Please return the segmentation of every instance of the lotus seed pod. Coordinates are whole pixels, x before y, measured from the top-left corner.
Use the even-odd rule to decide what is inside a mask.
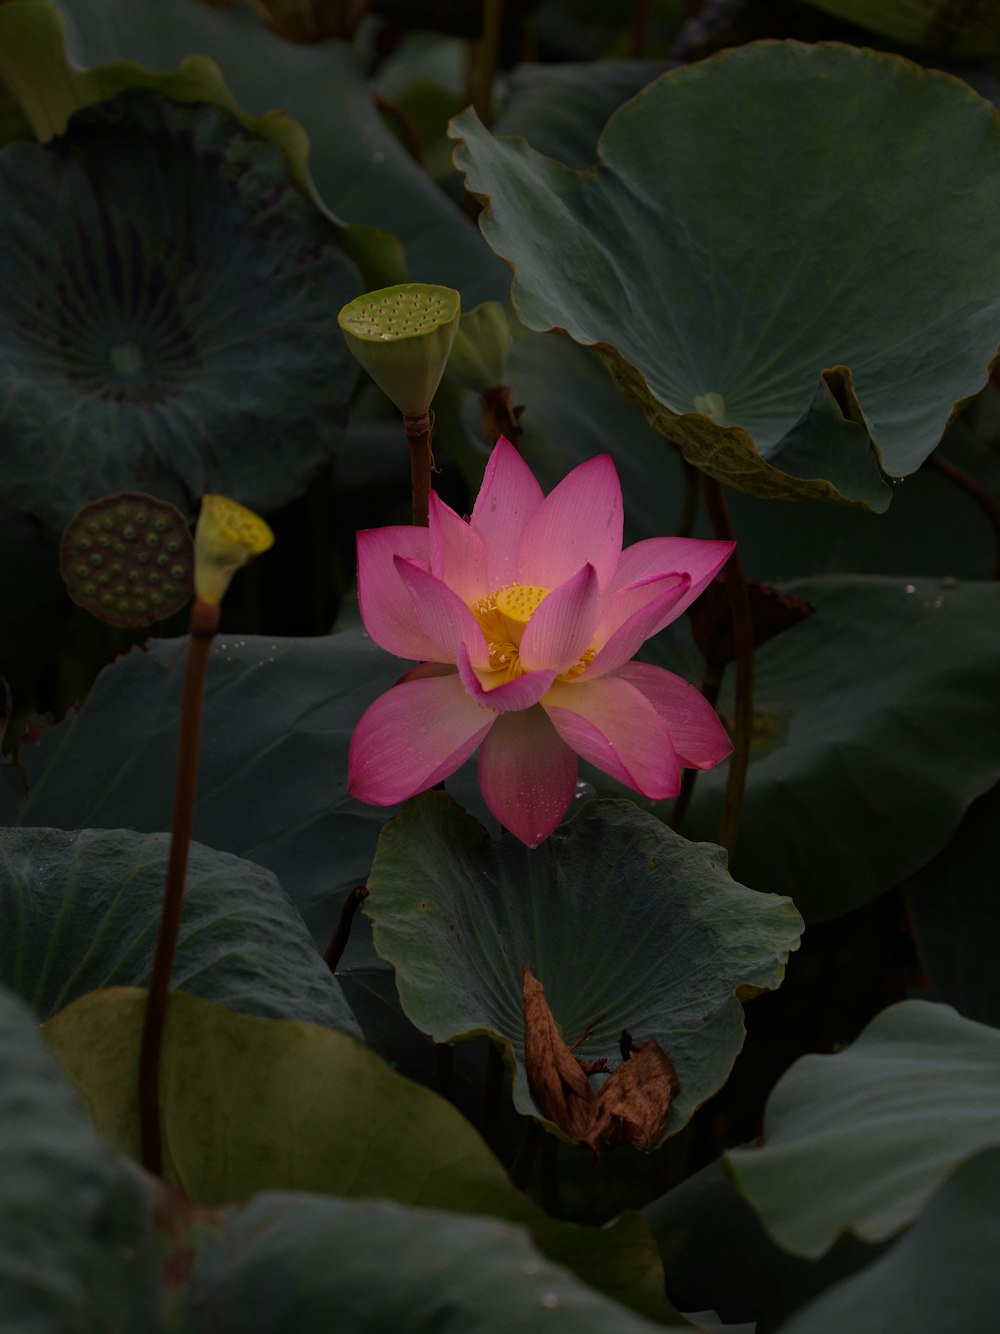
[[[418,416],[427,412],[441,379],[453,345],[460,318],[460,293],[447,287],[408,282],[368,293],[343,306],[337,320],[356,359],[404,416]]]
[[[447,376],[464,388],[479,393],[507,382],[507,371],[511,334],[502,305],[492,301],[481,304],[471,311],[462,314],[447,368]]]
[[[63,531],[60,546],[60,569],[71,599],[101,620],[122,627],[144,627],[171,616],[189,600],[193,591],[194,547],[185,517],[172,504],[142,492],[122,492],[92,501],[80,509]]]
[[[194,538],[195,560],[194,585],[199,602],[220,603],[234,574],[253,557],[266,551],[273,545],[274,537],[268,525],[251,510],[224,496],[208,494],[203,496]]]

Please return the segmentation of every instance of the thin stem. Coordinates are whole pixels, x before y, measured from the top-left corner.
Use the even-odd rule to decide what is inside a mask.
[[[753,681],[754,667],[752,614],[749,593],[738,548],[733,551],[723,570],[729,593],[736,656],[735,667],[734,749],[731,757],[718,841],[727,851],[731,860],[737,836],[748,770],[753,716]],[[716,480],[703,475],[701,490],[716,539],[734,541],[734,533],[722,485]]]
[[[182,691],[172,827],[162,913],[146,1004],[140,1054],[139,1097],[143,1165],[152,1173],[162,1174],[162,1147],[159,1108],[159,1077],[160,1057],[170,978],[180,925],[188,855],[192,832],[201,731],[205,676],[211,644],[219,624],[219,603],[196,600],[191,613],[191,632]]]
[[[969,473],[942,455],[937,449],[928,457],[927,464],[936,469],[967,493],[984,512],[993,529],[995,546],[992,578],[1000,581],[1000,502],[992,495]]]
[[[338,964],[349,941],[353,920],[359,906],[368,896],[369,892],[366,885],[361,885],[352,890],[343,904],[337,925],[328,944],[323,957],[331,972],[335,972]]]
[[[426,412],[418,415],[404,415],[404,424],[410,448],[411,464],[412,521],[415,526],[428,526],[428,511],[431,471],[433,466],[430,413]]]
[[[632,57],[636,59],[642,58],[645,54],[651,8],[651,0],[636,0],[633,24]]]
[[[475,67],[470,91],[472,104],[481,121],[488,128],[491,122],[493,87],[498,58],[502,24],[503,0],[483,0],[482,34],[475,53]]]
[[[375,104],[380,113],[393,120],[399,129],[407,149],[411,156],[424,173],[431,175],[430,166],[420,136],[412,119],[402,105],[376,91],[374,95]]]

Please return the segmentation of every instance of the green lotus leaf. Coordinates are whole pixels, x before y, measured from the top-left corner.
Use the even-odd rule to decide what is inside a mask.
[[[89,498],[121,490],[147,490],[189,511],[205,490],[228,494],[257,509],[271,509],[298,494],[338,440],[356,373],[336,323],[336,308],[358,290],[355,270],[340,249],[336,230],[295,187],[279,148],[249,135],[230,114],[213,106],[183,106],[146,91],[134,91],[74,115],[65,135],[47,145],[13,143],[0,150],[0,213],[7,242],[0,255],[0,425],[4,438],[0,482],[8,500],[60,529]]]
[[[828,1334],[832,1330],[851,1330],[853,1334],[882,1334],[891,1329],[912,1334],[940,1334],[944,1330],[966,1331],[991,1329],[1000,1303],[1000,1271],[995,1263],[1000,1243],[1000,1216],[995,1205],[1000,1192],[1000,1149],[990,1149],[963,1163],[945,1183],[907,1233],[864,1271],[835,1285],[781,1326],[782,1334]]]
[[[766,1232],[755,1212],[730,1179],[718,1158],[642,1209],[642,1215],[657,1238],[665,1266],[670,1297],[684,1311],[714,1310],[726,1323],[717,1333],[723,1334],[733,1325],[757,1322],[760,1329],[785,1329],[781,1322],[813,1296],[869,1264],[879,1251],[850,1235],[841,1238],[834,1248],[819,1260],[808,1260],[781,1249]]]
[[[731,490],[727,498],[745,569],[750,578],[772,582],[803,576],[845,573],[990,579],[995,561],[995,533],[986,513],[964,489],[935,468],[925,465],[896,488],[889,511],[879,515],[861,508],[807,500],[782,507],[779,516],[770,500]],[[634,405],[617,393],[609,377],[594,374],[591,351],[557,333],[533,333],[514,320],[507,379],[513,403],[523,406],[518,446],[547,492],[571,469],[599,452],[611,454],[622,482],[627,543],[679,530],[689,485],[680,453],[668,448]],[[941,451],[1000,500],[1000,463],[993,444],[1000,431],[1000,392],[991,386],[948,427]],[[481,408],[471,396],[463,407],[464,439],[436,432],[462,470],[474,495],[493,441],[480,440]],[[708,521],[700,515],[693,536],[713,537]]]
[[[84,993],[107,986],[144,985],[148,982],[163,902],[169,835],[104,830],[0,829],[0,982],[18,992],[44,1019]],[[299,916],[272,873],[237,858],[193,843],[190,850],[183,911],[171,986],[251,1015],[306,1020],[360,1036],[360,1031],[337,983],[317,953]]]
[[[279,39],[243,4],[225,10],[185,0],[58,0],[57,7],[42,0],[13,0],[0,6],[0,82],[7,82],[40,138],[61,132],[68,112],[132,86],[157,87],[176,99],[207,101],[227,108],[255,133],[280,141],[296,179],[341,220],[395,233],[405,245],[412,278],[458,287],[469,305],[504,295],[506,270],[456,208],[399,143],[378,113],[361,48],[342,40],[303,45]],[[330,296],[334,313],[350,293]]]
[[[902,885],[907,913],[922,967],[930,983],[932,998],[947,1002],[968,1018],[1000,1028],[1000,978],[997,973],[994,944],[1000,932],[1000,896],[997,892],[996,868],[1000,857],[1000,786],[973,803],[954,836],[941,852]]]
[[[986,7],[956,4],[951,0],[806,0],[812,6],[836,17],[907,45],[925,48],[953,57],[986,57],[1000,55],[1000,32],[995,15]]]
[[[485,1034],[497,1042],[514,1071],[514,1104],[520,1112],[541,1118],[525,1073],[521,967],[527,963],[546,989],[547,999],[567,1044],[587,1034],[577,1053],[586,1059],[618,1058],[620,1036],[626,1028],[638,1043],[654,1037],[675,1067],[680,1083],[665,1133],[675,1134],[726,1078],[744,1039],[741,998],[779,986],[788,952],[796,947],[802,923],[789,900],[748,891],[729,878],[722,849],[689,843],[626,801],[592,802],[537,849],[528,849],[510,834],[493,839],[445,793],[429,792],[409,802],[383,830],[372,869],[364,911],[373,920],[375,949],[394,966],[403,1009],[415,1025],[441,1043]]]
[[[869,1241],[883,1241],[914,1220],[955,1167],[984,1149],[1000,1147],[1000,1032],[958,1015],[948,1006],[906,1000],[879,1014],[851,1047],[835,1055],[811,1055],[800,1059],[779,1081],[765,1110],[764,1147],[731,1150],[727,1155],[729,1169],[776,1242],[790,1252],[811,1257],[822,1255],[847,1228]]]
[[[39,1037],[37,1016],[20,1000],[0,988],[0,1248],[0,1309],[5,1330],[43,1334],[79,1334],[99,1330],[132,1330],[158,1334],[161,1328],[160,1257],[153,1233],[153,1190],[142,1174],[111,1151],[82,1114],[73,1091]]]
[[[813,605],[816,613],[762,645],[755,654],[754,741],[732,874],[752,887],[790,895],[808,922],[830,919],[867,903],[919,869],[947,844],[969,804],[1000,780],[1000,715],[995,702],[1000,668],[1000,586],[995,583],[847,576],[790,581],[781,588]],[[683,833],[694,840],[717,836],[727,774],[725,765],[699,775]],[[695,654],[678,654],[676,645],[663,636],[650,650],[654,660],[697,680],[701,669]],[[725,720],[733,716],[733,683],[729,669],[718,703]],[[598,791],[608,786],[597,776]]]
[[[346,895],[366,878],[385,811],[347,797],[347,750],[354,725],[371,700],[398,678],[401,665],[358,630],[310,639],[217,636],[208,664],[194,836],[207,845],[242,857],[274,871],[323,947],[327,943]],[[21,780],[22,801],[16,823],[64,828],[128,828],[149,832],[162,828],[171,810],[178,710],[185,657],[185,640],[160,640],[117,661],[100,674],[82,709],[53,728],[44,726],[37,745],[21,749],[21,768],[0,768],[9,783]]]
[[[511,336],[506,314],[499,302],[487,302],[462,315],[446,368],[447,377],[465,388],[480,394],[489,389],[506,383]]]
[[[196,1202],[236,1201],[263,1190],[296,1190],[361,1199],[379,1198],[422,1208],[484,1215],[527,1225],[543,1254],[582,1276],[591,1286],[660,1321],[670,1317],[655,1240],[636,1213],[623,1214],[611,1227],[599,1229],[558,1222],[511,1185],[505,1171],[468,1121],[448,1101],[393,1072],[385,1062],[352,1037],[313,1025],[241,1016],[189,995],[175,994],[168,1005],[161,1070],[161,1108],[166,1176]],[[136,1079],[145,992],[116,988],[83,996],[47,1022],[44,1035],[104,1137],[122,1152],[137,1157],[140,1143]]]
[[[502,1331],[544,1329],[552,1334],[653,1334],[664,1327],[607,1300],[539,1252],[526,1229],[497,1220],[407,1207],[381,1200],[339,1200],[287,1193],[268,1193],[229,1213],[218,1236],[203,1248],[187,1292],[188,1334],[216,1334],[224,1322],[228,1334],[310,1334],[325,1327],[333,1310],[342,1328],[373,1334],[405,1329],[408,1334],[437,1334],[449,1328],[467,1334],[498,1334]]]
[[[544,62],[523,63],[512,70],[507,80],[503,105],[491,128],[500,136],[523,136],[534,149],[578,169],[590,167],[598,157],[597,142],[607,120],[621,104],[673,65],[669,60],[611,59],[560,64]]]
[[[936,468],[926,464],[896,489],[890,509],[880,516],[856,507],[834,506],[811,500],[783,508],[778,524],[771,502],[735,491],[727,498],[745,566],[752,578],[773,582],[797,576],[841,573],[991,579],[996,561],[996,534],[988,514],[965,489]],[[992,443],[1000,426],[1000,396],[992,384],[971,409],[959,415],[948,428],[939,453],[1000,500],[1000,461]],[[703,521],[696,535],[711,537],[710,525]]]
[[[912,473],[937,444],[956,405],[981,388],[996,354],[1000,311],[1000,249],[996,246],[995,202],[1000,184],[1000,123],[991,106],[953,77],[923,70],[897,57],[843,46],[765,41],[738,48],[663,75],[614,113],[599,141],[600,162],[584,173],[542,156],[519,140],[494,139],[468,110],[451,123],[468,189],[487,203],[480,225],[490,245],[514,267],[513,303],[530,329],[560,328],[599,353],[620,388],[701,470],[740,489],[773,498],[840,500],[883,511],[891,501],[891,479]]]

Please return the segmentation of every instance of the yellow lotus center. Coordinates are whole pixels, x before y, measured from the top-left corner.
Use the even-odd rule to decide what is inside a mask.
[[[498,678],[488,684],[488,688],[510,681],[524,674],[526,669],[521,664],[519,650],[522,636],[534,613],[551,590],[537,585],[512,584],[480,599],[470,607],[486,638],[489,657],[489,671],[498,674]],[[578,662],[557,679],[567,681],[578,676],[595,656],[596,650],[589,647]]]

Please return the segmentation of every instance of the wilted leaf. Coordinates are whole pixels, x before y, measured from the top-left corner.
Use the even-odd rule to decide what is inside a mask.
[[[621,1138],[637,1149],[648,1152],[659,1143],[665,1129],[671,1103],[680,1088],[675,1069],[654,1038],[632,1044],[628,1055],[602,1086],[597,1101],[597,1131],[600,1145],[611,1145]]]
[[[589,1141],[594,1121],[595,1096],[588,1077],[563,1040],[545,997],[543,987],[526,963],[523,968],[523,997],[525,1064],[532,1092],[544,1113],[574,1141]]]
[[[523,996],[525,1064],[532,1092],[544,1114],[573,1140],[589,1145],[597,1154],[623,1139],[637,1149],[648,1151],[658,1144],[665,1130],[671,1102],[679,1087],[675,1070],[654,1038],[635,1044],[624,1034],[622,1064],[611,1073],[596,1096],[588,1076],[607,1071],[607,1058],[583,1062],[576,1059],[563,1039],[544,994],[544,989],[527,964],[523,968]]]

